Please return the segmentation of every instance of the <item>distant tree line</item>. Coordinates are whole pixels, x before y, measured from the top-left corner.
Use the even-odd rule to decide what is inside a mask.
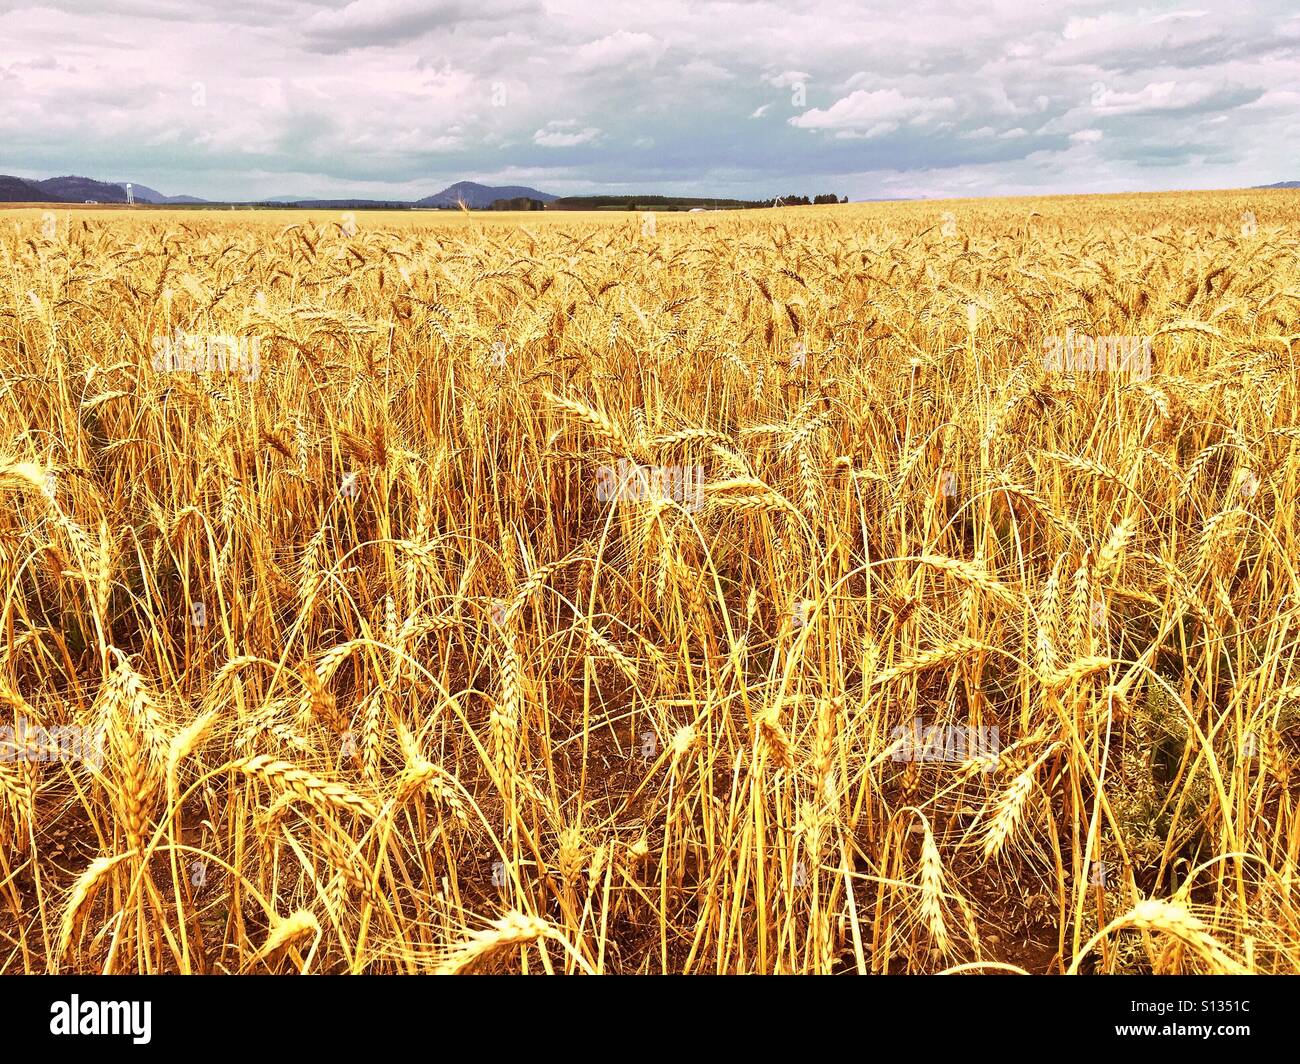
[[[534,211],[546,209],[546,203],[542,200],[526,197],[496,199],[490,203],[489,209],[500,211]]]
[[[774,206],[787,206],[832,204],[849,202],[847,196],[840,197],[835,194],[817,194],[810,200],[807,196],[793,195],[778,197],[772,200],[765,201],[760,205],[769,207]]]
[[[615,196],[603,195],[562,197],[546,205],[548,210],[598,210],[661,211],[688,210],[698,208],[717,210],[819,204],[848,203],[847,196],[841,197],[831,194],[819,194],[810,199],[806,196],[788,196],[756,201],[736,199],[650,195]]]
[[[687,210],[694,208],[715,209],[730,209],[751,208],[763,206],[762,202],[734,199],[695,197],[681,197],[639,194],[628,196],[601,195],[564,197],[549,203],[548,210],[656,210],[660,211]]]

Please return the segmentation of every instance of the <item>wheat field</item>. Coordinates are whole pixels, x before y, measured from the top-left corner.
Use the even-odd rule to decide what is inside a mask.
[[[1300,821],[1294,760],[1300,733],[1300,397],[1293,344],[1300,333],[1300,194],[1218,193],[836,206],[690,215],[479,215],[17,210],[0,215],[0,972],[1177,973],[1300,971]],[[1120,337],[1123,366],[1095,355]]]

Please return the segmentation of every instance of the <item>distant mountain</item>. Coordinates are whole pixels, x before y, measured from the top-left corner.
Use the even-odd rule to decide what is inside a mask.
[[[69,175],[41,180],[25,180],[14,177],[0,176],[0,201],[7,202],[29,201],[83,203],[89,199],[99,203],[126,203],[125,182],[105,182],[85,177]],[[199,204],[207,201],[191,196],[167,196],[147,186],[133,182],[133,195],[136,202],[151,204]]]
[[[197,204],[209,202],[200,198],[186,195],[172,196],[165,195],[147,186],[137,183],[133,183],[132,190],[135,201],[152,204]],[[116,186],[125,191],[126,182],[116,182]]]
[[[1300,188],[1300,181],[1285,181],[1261,186],[1256,186],[1257,188],[1272,189],[1295,189]]]
[[[527,198],[549,203],[557,199],[555,195],[544,193],[526,186],[489,186],[469,181],[460,181],[433,195],[415,201],[414,206],[423,207],[455,208],[462,203],[472,209],[482,209],[490,207],[494,201],[504,199]]]
[[[88,200],[93,200],[99,203],[126,203],[126,194],[124,189],[114,184],[79,176],[70,175],[32,182],[47,194],[59,200],[78,203]]]
[[[62,198],[54,196],[31,181],[7,175],[0,175],[0,202],[61,202]]]
[[[250,204],[270,204],[321,209],[407,209],[413,207],[438,208],[455,208],[463,204],[472,209],[488,209],[498,200],[533,200],[548,204],[556,200],[557,196],[524,186],[490,186],[470,181],[458,182],[436,194],[414,201],[349,198],[317,199],[289,196],[280,196],[250,200]],[[40,180],[30,180],[0,175],[0,202],[52,202],[122,204],[126,203],[126,182],[106,182],[82,176],[70,175]],[[137,203],[155,205],[203,204],[211,201],[187,195],[166,195],[153,188],[132,182],[132,196]]]

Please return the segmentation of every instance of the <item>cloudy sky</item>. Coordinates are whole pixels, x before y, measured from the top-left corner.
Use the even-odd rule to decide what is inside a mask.
[[[1186,0],[1182,3],[895,0],[726,0],[116,0],[0,0],[0,172],[31,178],[76,173],[212,198],[341,195],[416,198],[462,178],[531,185],[550,192],[684,192],[752,197],[832,191],[852,198],[1233,187],[1300,178],[1300,7],[1292,0]]]

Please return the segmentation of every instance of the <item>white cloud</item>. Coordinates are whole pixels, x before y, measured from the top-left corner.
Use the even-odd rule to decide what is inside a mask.
[[[1266,110],[1277,109],[1295,112],[1300,112],[1300,91],[1290,90],[1271,90],[1265,92],[1257,99],[1251,103],[1243,106],[1242,110]]]
[[[558,148],[571,147],[591,142],[599,136],[600,130],[593,127],[578,129],[576,120],[562,120],[549,122],[546,127],[535,132],[532,139],[535,144],[550,148]]]
[[[571,66],[575,71],[591,72],[612,68],[623,69],[654,64],[663,52],[663,45],[654,37],[648,34],[620,30],[611,35],[582,44],[573,50]]]
[[[796,8],[759,0],[604,0],[222,0],[123,0],[111,10],[79,0],[0,0],[1,170],[36,177],[72,172],[140,182],[170,193],[247,197],[302,193],[387,197],[428,194],[460,178],[530,185],[549,191],[698,191],[752,197],[833,189],[856,198],[883,195],[1158,187],[1231,187],[1300,178],[1293,147],[1300,116],[1300,19],[1291,0],[1249,0],[1216,9],[1202,0],[1081,0],[1028,7],[1020,0],[913,0],[902,9],[878,5],[863,19],[860,0],[812,0]],[[191,103],[195,82],[203,86],[204,103]]]
[[[1210,100],[1223,91],[1223,87],[1200,81],[1184,82],[1170,80],[1156,83],[1150,83],[1135,91],[1127,92],[1108,89],[1103,83],[1094,95],[1094,107],[1097,113],[1103,115],[1120,115],[1163,110],[1177,110],[1192,107]]]
[[[419,37],[433,30],[469,21],[488,21],[513,17],[535,8],[535,0],[447,0],[434,4],[418,0],[353,0],[341,8],[318,11],[307,18],[301,29],[308,38],[329,49],[348,49],[390,44]]]
[[[680,75],[690,80],[722,82],[734,80],[735,76],[731,71],[722,66],[708,60],[694,60],[683,65],[679,69]]]
[[[807,84],[811,79],[811,75],[804,72],[791,70],[768,76],[765,80],[771,85],[777,88],[790,88],[800,84]]]
[[[1201,10],[1174,11],[1157,13],[1141,10],[1132,10],[1104,14],[1088,17],[1070,17],[1062,30],[1062,37],[1068,40],[1076,40],[1130,29],[1135,26],[1150,26],[1174,21],[1202,19],[1209,13]]]
[[[923,124],[942,114],[955,111],[955,101],[948,97],[909,97],[893,88],[870,91],[856,90],[824,110],[815,108],[789,120],[790,124],[803,129],[824,130],[852,136],[872,137],[895,131],[903,121]]]

